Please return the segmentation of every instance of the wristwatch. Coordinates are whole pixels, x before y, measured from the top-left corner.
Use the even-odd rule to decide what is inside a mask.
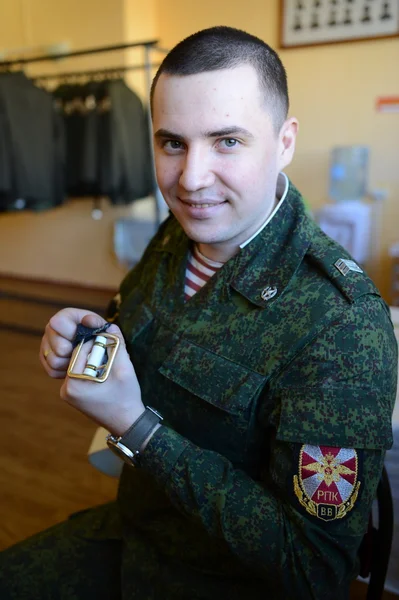
[[[116,436],[109,434],[106,439],[108,447],[120,458],[126,463],[131,466],[139,467],[140,450],[143,443],[155,428],[164,418],[152,407],[146,405],[146,409],[142,414],[122,436]]]

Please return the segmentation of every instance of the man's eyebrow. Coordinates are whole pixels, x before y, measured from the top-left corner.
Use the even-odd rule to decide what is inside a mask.
[[[166,138],[175,140],[180,141],[184,141],[184,137],[183,136],[165,129],[161,128],[154,133],[154,137],[159,138]]]
[[[203,137],[207,138],[210,137],[221,137],[229,135],[243,135],[250,138],[254,138],[253,134],[246,129],[238,126],[229,126],[219,130],[211,131],[207,131],[203,133]],[[178,141],[184,141],[184,136],[173,132],[166,129],[161,128],[155,132],[154,136],[157,138],[165,138],[172,139]]]
[[[254,137],[252,133],[246,129],[238,126],[231,126],[220,129],[220,130],[205,132],[205,137],[220,137],[228,135],[235,135],[240,134],[249,137],[253,138]]]

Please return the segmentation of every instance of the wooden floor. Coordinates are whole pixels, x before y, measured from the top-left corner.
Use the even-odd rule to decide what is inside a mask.
[[[58,399],[61,382],[49,379],[42,369],[38,359],[40,337],[49,318],[63,306],[87,307],[102,315],[113,293],[107,291],[70,288],[62,286],[21,282],[0,277],[0,421],[1,425],[0,444],[0,550],[62,520],[75,511],[115,499],[117,481],[99,473],[87,461],[87,451],[96,427],[93,423]],[[362,600],[366,598],[367,586],[355,581],[350,600]],[[393,595],[385,592],[384,600],[398,599]]]
[[[0,279],[0,421],[1,425],[0,446],[0,550],[65,518],[75,511],[111,500],[115,497],[117,481],[99,473],[87,461],[87,451],[96,427],[91,421],[59,400],[60,381],[50,379],[43,370],[38,359],[40,336],[49,317],[66,304],[91,308],[103,312],[112,293],[108,292],[96,292],[51,286],[28,284]]]

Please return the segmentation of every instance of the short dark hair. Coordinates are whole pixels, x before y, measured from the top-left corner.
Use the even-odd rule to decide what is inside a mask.
[[[216,26],[195,33],[184,39],[173,48],[164,59],[157,72],[152,83],[150,99],[152,109],[154,93],[157,81],[162,73],[180,76],[190,75],[217,70],[236,67],[246,63],[254,67],[258,75],[261,87],[265,94],[266,104],[271,112],[274,127],[279,131],[287,116],[289,103],[286,71],[278,55],[273,49],[260,39],[244,31],[226,26]]]

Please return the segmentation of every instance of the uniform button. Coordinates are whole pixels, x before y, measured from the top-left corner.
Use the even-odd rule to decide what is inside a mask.
[[[168,243],[170,239],[170,235],[166,235],[162,242],[163,247],[164,246]]]
[[[274,287],[268,286],[262,290],[261,295],[262,300],[267,301],[271,299],[276,295],[278,291],[276,287]]]

